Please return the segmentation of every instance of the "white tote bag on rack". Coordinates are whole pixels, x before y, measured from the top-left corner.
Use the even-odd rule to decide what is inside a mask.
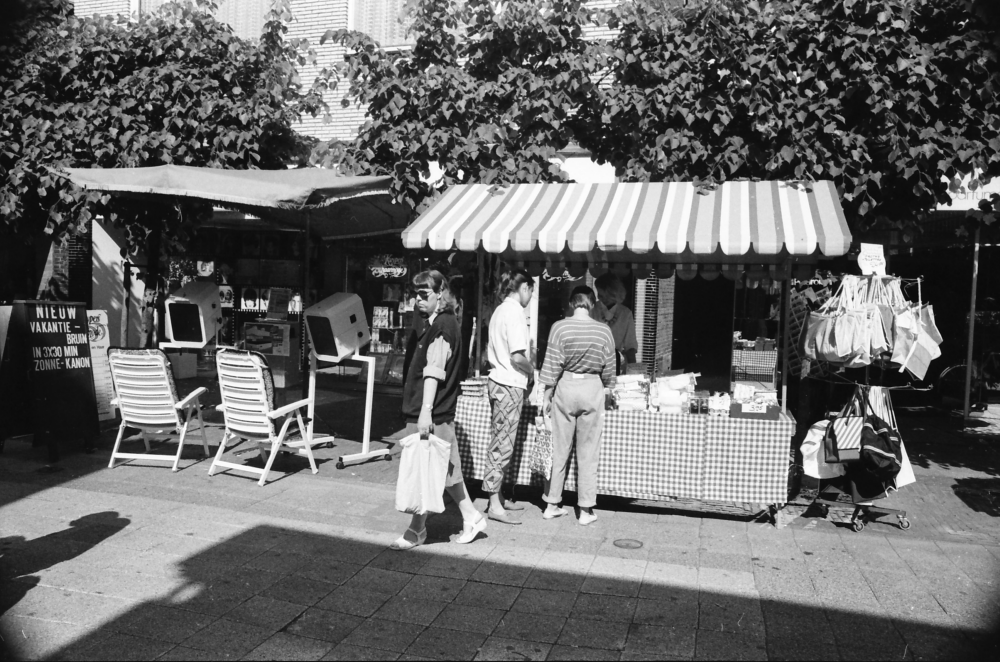
[[[450,444],[432,434],[428,439],[421,439],[419,433],[408,436],[399,442],[403,449],[401,456],[396,489],[396,509],[402,512],[412,514],[439,513],[445,510],[443,497],[450,456]]]

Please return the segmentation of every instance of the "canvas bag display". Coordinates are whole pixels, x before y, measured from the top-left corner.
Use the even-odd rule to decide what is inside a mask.
[[[824,441],[824,449],[826,453],[826,463],[854,462],[860,459],[861,435],[866,416],[867,404],[864,394],[863,387],[858,387],[835,419],[829,424]]]
[[[536,430],[533,444],[529,458],[529,468],[531,472],[542,476],[547,480],[551,478],[553,446],[552,441],[550,422],[540,416],[535,418]]]
[[[450,457],[450,444],[431,434],[428,439],[422,439],[418,433],[409,436],[400,441],[402,451],[396,489],[396,509],[402,512],[411,514],[440,513],[445,510],[443,496]]]

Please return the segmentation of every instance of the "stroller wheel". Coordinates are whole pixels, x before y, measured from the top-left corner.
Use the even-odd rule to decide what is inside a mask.
[[[861,532],[865,528],[865,524],[863,520],[859,519],[852,520],[852,529],[856,532]]]
[[[908,530],[911,525],[908,519],[904,517],[899,517],[899,525],[902,530]]]

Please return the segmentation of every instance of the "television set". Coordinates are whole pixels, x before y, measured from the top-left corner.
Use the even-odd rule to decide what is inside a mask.
[[[167,300],[165,304],[166,313],[165,320],[167,344],[175,348],[183,348],[200,349],[214,339],[221,320],[219,286],[213,282],[196,281],[187,284],[173,293]]]
[[[338,362],[353,355],[370,342],[370,331],[362,302],[358,294],[336,293],[305,309],[304,315],[310,343],[319,361]]]

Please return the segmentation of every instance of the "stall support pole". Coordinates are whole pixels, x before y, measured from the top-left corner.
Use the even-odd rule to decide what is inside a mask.
[[[310,257],[311,247],[310,243],[311,221],[311,212],[305,211],[305,218],[303,286],[300,296],[300,368],[309,370],[309,381],[303,380],[303,387],[302,396],[310,398],[307,413],[309,420],[309,432],[311,436],[314,416],[315,379],[316,369],[316,362],[308,345],[308,333],[306,327],[304,314],[307,307],[308,290],[310,274]]]
[[[971,404],[971,384],[973,365],[973,350],[977,291],[980,241],[980,229],[978,225],[975,231],[972,276],[972,282],[969,319],[964,396],[964,411],[963,420],[967,424],[970,418]]]
[[[787,414],[787,404],[788,360],[790,345],[790,297],[791,275],[792,268],[790,262],[788,265],[788,277],[784,282],[783,286],[782,307],[782,318],[784,325],[782,343],[783,347],[782,354],[781,383],[782,395],[781,399],[782,403],[782,412]]]
[[[482,350],[481,343],[483,332],[483,296],[484,266],[485,252],[481,248],[476,252],[478,253],[477,266],[478,273],[477,284],[477,316],[475,328],[476,332],[475,347],[476,364],[475,365],[475,377],[479,379],[482,362],[481,357]]]

